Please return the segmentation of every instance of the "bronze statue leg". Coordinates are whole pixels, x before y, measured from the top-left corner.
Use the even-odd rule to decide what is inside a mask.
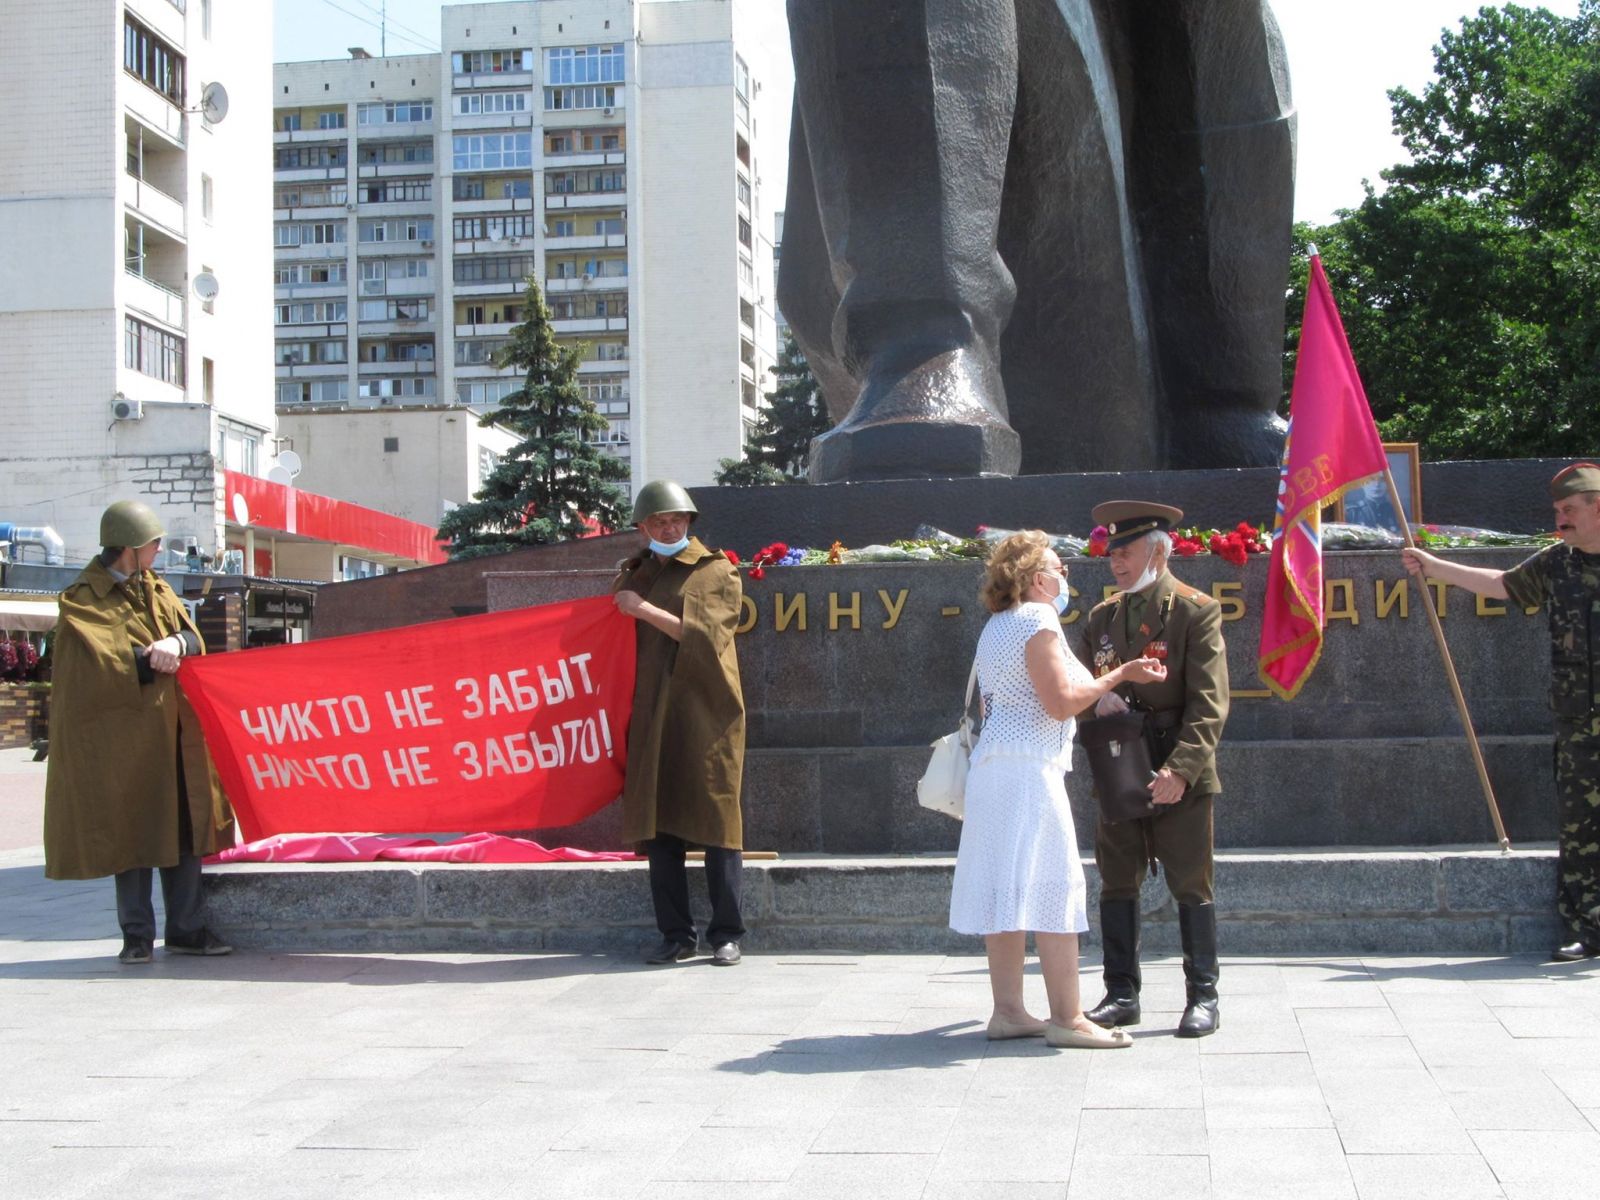
[[[1012,5],[991,0],[910,0],[886,6],[851,0],[790,0],[797,94],[820,224],[839,298],[826,349],[861,383],[853,404],[836,428],[813,443],[812,478],[816,481],[1016,472],[1020,460],[1020,443],[1007,422],[997,345],[1014,296],[1013,282],[995,246],[1016,85],[1016,23]],[[816,331],[796,325],[803,349],[816,354]]]

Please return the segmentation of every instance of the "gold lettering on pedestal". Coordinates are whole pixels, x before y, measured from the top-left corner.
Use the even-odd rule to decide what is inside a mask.
[[[1507,615],[1507,609],[1504,604],[1483,595],[1476,595],[1475,613],[1479,616],[1502,616]]]
[[[1353,579],[1326,580],[1324,605],[1325,615],[1325,623],[1335,620],[1348,620],[1353,625],[1359,625],[1360,617],[1355,607]]]
[[[963,610],[960,605],[946,605],[941,608],[940,613],[942,617],[948,617],[959,616]]]
[[[807,628],[807,617],[806,594],[802,592],[794,595],[789,604],[785,604],[785,593],[775,593],[774,625],[777,632],[783,632],[793,620],[798,631],[804,632]]]
[[[839,605],[839,593],[829,592],[829,627],[830,631],[838,629],[841,618],[848,617],[852,629],[860,630],[861,602],[859,592],[852,592],[849,606]]]
[[[745,594],[741,598],[741,619],[735,627],[735,634],[745,634],[755,626],[758,615],[757,607],[752,598]]]
[[[877,594],[885,610],[886,618],[881,627],[886,630],[894,628],[900,618],[908,593],[908,589],[901,588],[897,596],[892,602],[887,590],[878,589]]]
[[[1434,606],[1437,616],[1442,619],[1446,616],[1446,595],[1449,585],[1442,581],[1431,579],[1427,579],[1427,585],[1434,590],[1435,597]]]
[[[1403,577],[1395,581],[1375,580],[1376,617],[1381,620],[1387,618],[1391,610],[1397,607],[1400,618],[1409,618],[1409,587],[1406,579]],[[1386,582],[1391,582],[1390,590],[1386,591],[1385,587]]]
[[[1121,589],[1114,583],[1104,585],[1102,595],[1102,601],[1109,599],[1118,594]]]
[[[1235,581],[1214,581],[1211,587],[1211,595],[1219,604],[1222,616],[1221,620],[1225,622],[1239,620],[1245,615],[1246,607],[1242,597],[1243,583]]]

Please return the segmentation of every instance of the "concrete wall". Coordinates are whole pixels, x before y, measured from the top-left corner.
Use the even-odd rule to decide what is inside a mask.
[[[295,482],[298,487],[436,527],[449,507],[470,501],[482,485],[479,467],[480,448],[502,457],[517,440],[501,428],[480,426],[474,413],[461,409],[395,407],[375,410],[325,411],[285,411],[280,420],[280,434],[303,460],[303,471]],[[385,450],[389,438],[397,442],[398,450]]]

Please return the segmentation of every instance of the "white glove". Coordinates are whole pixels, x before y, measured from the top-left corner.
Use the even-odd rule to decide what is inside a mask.
[[[153,643],[147,648],[150,667],[160,673],[172,674],[178,670],[185,647],[184,639],[174,634]]]
[[[1104,694],[1097,702],[1095,708],[1095,715],[1101,717],[1125,712],[1129,710],[1129,703],[1120,695],[1113,691]]]

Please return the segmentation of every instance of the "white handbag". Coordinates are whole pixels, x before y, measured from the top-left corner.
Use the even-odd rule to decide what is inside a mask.
[[[977,665],[975,660],[968,680],[961,720],[957,729],[931,743],[933,754],[917,786],[917,798],[920,806],[960,820],[964,817],[964,795],[972,744],[972,723],[970,710],[977,677]]]

